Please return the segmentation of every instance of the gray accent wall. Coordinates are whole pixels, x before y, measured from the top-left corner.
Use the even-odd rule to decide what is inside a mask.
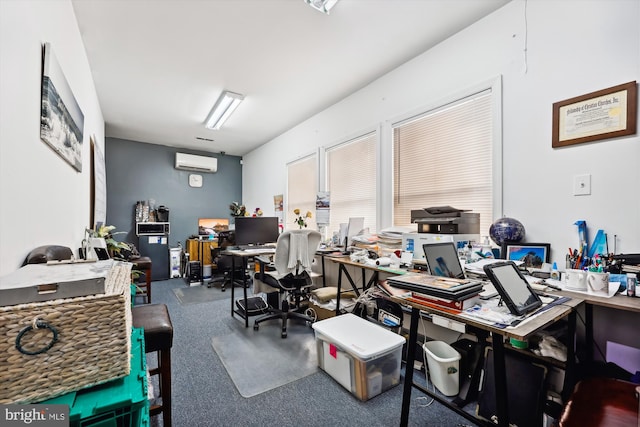
[[[229,204],[234,201],[242,202],[242,172],[241,157],[179,149],[165,146],[112,138],[105,138],[105,153],[107,192],[107,224],[117,226],[116,231],[126,231],[127,235],[116,235],[116,240],[134,243],[140,249],[138,238],[135,233],[135,206],[137,201],[154,199],[157,206],[163,205],[169,208],[170,227],[169,246],[176,247],[179,241],[184,247],[187,237],[197,234],[197,226],[198,218],[230,218]],[[174,169],[176,152],[215,157],[218,159],[218,171],[214,173],[194,172]],[[203,175],[203,187],[193,188],[188,185],[188,178],[191,173]]]

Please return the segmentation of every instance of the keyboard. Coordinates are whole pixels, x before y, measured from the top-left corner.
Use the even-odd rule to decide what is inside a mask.
[[[251,247],[253,248],[244,249],[243,251],[247,253],[256,254],[265,254],[269,253],[270,254],[275,252],[275,248],[274,247],[256,248]]]
[[[240,244],[239,249],[244,250],[254,250],[252,249],[259,250],[267,249],[270,250],[275,250],[275,246],[273,245],[241,245]]]

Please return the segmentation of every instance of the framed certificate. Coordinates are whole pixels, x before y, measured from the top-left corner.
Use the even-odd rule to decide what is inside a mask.
[[[637,127],[637,86],[636,81],[627,83],[558,102],[553,104],[553,124],[552,147],[556,148],[575,144],[635,134]]]

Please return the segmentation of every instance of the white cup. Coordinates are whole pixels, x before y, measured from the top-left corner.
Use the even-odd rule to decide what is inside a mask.
[[[588,292],[591,294],[608,296],[609,286],[609,273],[597,272],[588,272],[587,277]]]
[[[583,291],[587,291],[587,281],[586,283],[587,272],[582,270],[574,269],[567,269],[565,273],[566,281],[566,285],[567,289],[570,289]]]

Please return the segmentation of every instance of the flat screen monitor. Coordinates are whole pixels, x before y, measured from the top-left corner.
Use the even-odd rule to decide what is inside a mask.
[[[237,217],[235,220],[235,245],[257,245],[276,242],[279,236],[278,217]]]
[[[352,244],[354,236],[358,235],[364,228],[364,217],[350,217],[348,222],[347,233],[347,245]]]
[[[229,219],[225,218],[198,218],[198,235],[209,235],[216,234],[222,231],[229,231]]]
[[[431,275],[463,279],[465,278],[464,271],[459,260],[457,250],[453,242],[443,242],[439,243],[429,243],[423,245],[423,250],[426,263]]]

